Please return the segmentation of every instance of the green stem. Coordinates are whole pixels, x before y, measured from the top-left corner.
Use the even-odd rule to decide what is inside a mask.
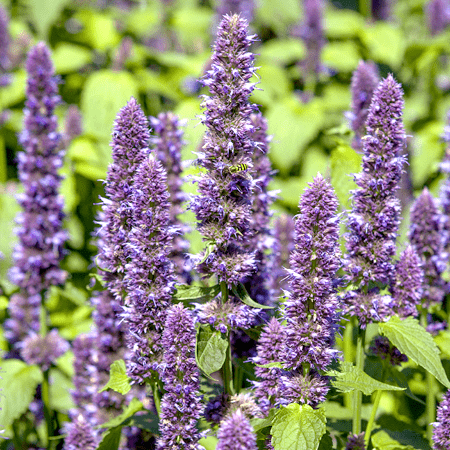
[[[231,334],[229,331],[227,334],[228,345],[227,350],[226,357],[222,371],[225,392],[232,396],[235,393],[233,383],[233,370],[232,366],[231,345]],[[222,297],[222,303],[227,303],[229,296],[227,283],[222,281],[220,284]]]
[[[359,11],[364,18],[369,19],[371,18],[372,3],[371,0],[359,0]]]
[[[8,179],[7,174],[7,162],[5,144],[3,136],[0,133],[0,183],[6,183],[7,179]]]
[[[161,405],[160,392],[158,382],[152,382],[151,385],[152,392],[154,404],[159,418],[161,415]]]
[[[365,432],[365,448],[368,448],[370,440],[372,429],[375,422],[376,415],[377,411],[381,398],[382,394],[382,390],[377,390],[375,396],[371,413]],[[382,375],[380,381],[383,382],[385,381],[385,367],[383,367]]]
[[[17,419],[13,421],[12,426],[13,432],[12,441],[14,445],[14,449],[21,449],[22,447],[22,442],[20,438],[18,437],[20,436],[19,431],[17,426],[18,420],[19,419]]]
[[[352,321],[349,321],[346,326],[344,330],[343,341],[343,347],[344,361],[347,362],[353,363],[354,346],[353,345],[353,325]],[[351,409],[352,407],[352,393],[344,393],[344,404],[346,408]]]
[[[353,415],[352,430],[353,434],[357,434],[361,433],[361,427],[362,405],[362,392],[358,390],[353,391]],[[358,333],[356,355],[356,367],[363,371],[364,369],[364,357],[365,331],[360,328]]]
[[[47,448],[49,449],[53,447],[56,442],[48,439],[54,435],[54,431],[53,422],[52,412],[50,406],[50,397],[49,370],[43,371],[43,379],[41,391],[41,395],[43,404],[44,416],[47,428]]]

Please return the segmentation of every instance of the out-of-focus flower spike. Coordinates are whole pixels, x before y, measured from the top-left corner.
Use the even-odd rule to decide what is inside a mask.
[[[9,25],[9,18],[7,13],[5,9],[0,5],[0,88],[9,85],[11,81],[11,76],[7,73],[11,65],[9,54],[10,44],[10,37],[8,29]]]
[[[67,435],[64,442],[63,450],[95,450],[100,442],[100,437],[97,431],[92,426],[81,414],[75,418],[73,422],[66,426],[66,430]]]
[[[447,450],[450,446],[450,391],[448,391],[444,394],[443,398],[438,407],[437,410],[436,422],[433,424],[434,428],[433,433],[433,450]]]
[[[248,419],[239,408],[235,412],[223,419],[219,427],[218,434],[218,439],[217,450],[257,450],[256,437]]]
[[[425,7],[425,10],[427,18],[428,29],[429,29],[431,35],[434,36],[442,32],[449,25],[450,21],[450,3],[446,0],[429,0]]]
[[[66,141],[66,145],[75,138],[81,135],[83,131],[82,126],[82,117],[80,111],[76,105],[70,105],[67,111],[65,119],[65,123],[64,140]]]

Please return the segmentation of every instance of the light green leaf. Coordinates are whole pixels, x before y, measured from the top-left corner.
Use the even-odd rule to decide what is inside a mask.
[[[200,326],[197,333],[196,360],[198,367],[208,376],[221,369],[225,361],[228,347],[228,341],[224,335],[218,331],[213,329],[209,326]]]
[[[1,88],[1,107],[6,108],[10,107],[24,100],[25,98],[25,94],[27,75],[25,69],[20,69],[11,74],[11,83],[7,86]]]
[[[215,450],[218,442],[218,439],[214,436],[209,436],[199,440],[199,444],[205,448],[205,450]]]
[[[325,25],[324,29],[328,37],[337,38],[351,38],[357,35],[360,29],[365,27],[364,19],[358,12],[347,9],[328,8],[325,13]]]
[[[411,317],[402,320],[393,315],[387,322],[379,323],[379,330],[381,334],[386,336],[398,349],[416,363],[435,376],[438,381],[448,388],[450,388],[450,383],[441,362],[439,354],[439,350],[432,337],[419,323],[418,320]]]
[[[119,43],[121,37],[116,27],[115,18],[111,15],[104,12],[95,11],[91,9],[80,10],[74,17],[83,24],[83,29],[76,37],[96,50],[103,51],[116,47]]]
[[[243,303],[247,304],[249,306],[260,309],[273,309],[273,307],[272,306],[262,305],[254,301],[249,295],[245,287],[241,282],[237,286],[233,287],[232,291],[235,295],[241,299]]]
[[[450,331],[446,330],[442,331],[436,336],[434,338],[435,343],[437,344],[442,353],[441,357],[448,359],[450,359]]]
[[[209,287],[200,286],[178,285],[176,287],[176,291],[173,296],[175,301],[206,301],[211,300],[217,296],[220,292],[220,286],[216,285]]]
[[[287,38],[283,39],[273,39],[264,43],[259,49],[260,58],[282,66],[302,60],[304,57],[306,52],[304,44],[301,40],[294,38]]]
[[[331,42],[326,45],[323,50],[322,59],[325,65],[337,70],[340,72],[351,72],[355,70],[361,57],[354,43],[349,41],[343,42]]]
[[[114,121],[119,110],[125,106],[132,96],[137,97],[137,86],[136,82],[131,74],[127,72],[114,72],[107,70],[100,70],[90,75],[82,91],[81,100],[81,106],[85,128],[85,132],[103,141],[109,141],[110,139]]]
[[[272,444],[275,450],[317,450],[322,437],[326,431],[326,419],[324,409],[315,410],[308,405],[300,405],[294,403],[280,409],[276,415],[271,429],[272,439]]]
[[[33,400],[38,384],[42,383],[43,377],[41,370],[36,366],[29,366],[22,361],[14,359],[0,361],[0,383],[1,395],[0,404],[1,408],[0,413],[0,423],[3,428],[10,426],[14,420],[20,417],[27,410],[30,403]]]
[[[109,429],[103,433],[101,441],[96,450],[118,450],[120,442],[122,427],[118,426],[119,427]]]
[[[397,441],[392,438],[384,431],[380,431],[371,436],[371,440],[374,450],[414,450],[413,446],[408,445],[406,446],[401,444]]]
[[[124,360],[119,360],[113,362],[110,367],[110,377],[108,383],[98,392],[102,392],[108,389],[111,389],[123,395],[127,394],[130,391],[131,387],[126,371],[126,366]]]
[[[125,411],[118,416],[110,420],[109,421],[98,426],[98,428],[102,429],[106,428],[110,429],[114,429],[115,427],[124,426],[124,423],[133,416],[137,412],[142,411],[144,408],[142,402],[135,398],[133,398],[126,408]]]
[[[84,47],[69,43],[62,42],[57,46],[53,52],[52,58],[55,68],[56,73],[61,74],[65,74],[76,71],[80,69],[91,61],[92,57],[91,51]]]
[[[332,385],[341,392],[350,392],[356,390],[360,390],[363,394],[368,395],[372,394],[375,390],[390,390],[397,391],[404,390],[404,388],[397,387],[375,380],[360,369],[345,361],[341,366],[341,371],[328,371],[326,375],[335,377],[336,379],[331,381]]]
[[[52,368],[50,372],[50,405],[51,409],[61,412],[66,414],[70,409],[75,408],[75,405],[72,398],[71,391],[73,390],[74,386],[70,379],[66,376],[58,369],[54,369]]]
[[[58,18],[63,9],[70,0],[32,0],[28,2],[28,8],[30,19],[33,24],[36,28],[41,38],[46,39],[50,27]]]
[[[18,192],[19,185],[12,183],[5,190],[5,192],[0,192],[0,228],[2,231],[2,239],[0,239],[0,251],[3,255],[3,258],[0,258],[0,280],[8,280],[7,273],[10,268],[12,263],[11,259],[14,246],[17,240],[17,237],[13,231],[15,224],[15,220],[14,220],[20,209],[15,196]]]

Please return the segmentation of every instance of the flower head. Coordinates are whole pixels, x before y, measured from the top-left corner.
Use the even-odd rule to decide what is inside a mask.
[[[250,424],[249,420],[240,409],[238,409],[223,420],[220,425],[218,433],[218,437],[219,441],[217,445],[217,450],[255,450],[258,448],[256,442],[256,437]]]
[[[396,347],[392,345],[387,337],[382,336],[378,336],[374,338],[373,343],[369,349],[372,354],[381,358],[388,361],[392,366],[399,365],[404,362],[408,362],[408,357],[400,352]]]
[[[95,450],[99,444],[100,438],[94,429],[85,419],[81,414],[75,420],[66,427],[67,435],[64,442],[63,450]]]
[[[82,135],[82,117],[80,111],[76,105],[70,105],[67,111],[65,119],[65,130],[64,135],[66,142],[69,142],[76,137]]]
[[[165,390],[161,403],[160,428],[160,437],[157,443],[158,450],[197,450],[200,437],[196,424],[201,415],[202,410],[199,393],[199,372],[195,360],[196,331],[191,311],[178,304],[171,307],[168,312],[162,339],[162,346],[164,350],[164,355],[161,375]]]
[[[247,21],[236,15],[230,16],[226,15],[219,26],[213,54],[211,67],[202,80],[204,85],[208,87],[211,95],[204,97],[205,112],[201,122],[206,126],[203,149],[199,156],[198,164],[208,170],[198,178],[198,195],[191,200],[190,208],[196,215],[199,229],[210,250],[198,265],[198,270],[206,276],[216,275],[220,282],[226,282],[230,288],[255,270],[255,256],[244,249],[244,244],[251,235],[251,203],[253,187],[251,156],[255,145],[251,136],[254,130],[250,116],[257,108],[249,103],[249,97],[255,87],[249,80],[255,72],[253,65],[254,55],[248,50],[255,37],[247,34]]]
[[[428,27],[431,35],[434,36],[440,33],[449,25],[450,21],[450,6],[446,0],[430,0],[426,6],[426,12]]]
[[[433,435],[433,450],[447,450],[450,446],[450,391],[447,391],[444,395],[442,400],[437,409],[436,419],[436,423],[433,424],[434,428]]]
[[[346,450],[366,450],[366,448],[364,438],[364,433],[361,433],[356,435],[354,434],[349,434],[348,439],[346,446]]]
[[[354,176],[358,189],[353,191],[352,209],[348,216],[347,253],[344,262],[348,282],[359,288],[355,291],[351,291],[344,297],[348,313],[357,315],[362,327],[374,320],[382,319],[382,303],[386,300],[380,296],[380,305],[373,304],[376,299],[380,284],[388,285],[391,281],[394,270],[394,264],[392,260],[396,250],[396,240],[400,216],[400,205],[396,195],[401,175],[404,160],[400,153],[405,141],[405,135],[402,122],[403,94],[401,87],[390,74],[378,86],[373,95],[366,124],[367,134],[364,139],[363,146],[364,153],[361,173]],[[371,310],[378,311],[378,315],[372,316]]]
[[[10,83],[10,77],[7,72],[10,67],[9,49],[10,43],[10,38],[8,30],[9,22],[9,18],[5,9],[0,5],[0,88],[6,86]]]

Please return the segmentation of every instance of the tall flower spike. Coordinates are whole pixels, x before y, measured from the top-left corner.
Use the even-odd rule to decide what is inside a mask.
[[[44,42],[40,42],[31,49],[27,57],[26,68],[28,75],[24,116],[24,127],[19,139],[24,150],[18,154],[18,166],[19,178],[24,187],[24,193],[17,197],[22,210],[16,218],[18,242],[13,253],[14,265],[10,271],[10,280],[20,288],[20,292],[14,296],[10,309],[10,318],[5,325],[10,343],[21,341],[28,331],[40,329],[38,320],[40,303],[38,297],[51,286],[63,283],[67,274],[59,267],[64,254],[63,248],[68,236],[63,229],[63,199],[58,192],[62,178],[57,172],[63,162],[63,153],[60,149],[61,136],[57,131],[57,119],[53,110],[61,102],[58,92],[58,81],[55,76],[49,50]],[[32,318],[31,322],[22,322],[25,317]]]
[[[443,247],[446,252],[450,254],[450,146],[446,149],[446,153],[440,166],[441,172],[445,173],[445,178],[441,185],[440,190],[440,194],[439,198],[442,211],[442,231]],[[450,135],[450,126],[447,124],[445,133]],[[450,138],[446,141],[450,144]]]
[[[103,201],[102,210],[99,223],[101,227],[98,233],[99,237],[99,254],[97,260],[97,264],[100,269],[105,269],[103,275],[107,283],[107,288],[119,301],[124,294],[123,275],[126,259],[124,248],[132,221],[132,208],[129,201],[134,175],[139,165],[143,160],[148,151],[149,134],[148,121],[135,99],[131,98],[127,105],[120,110],[115,121],[111,145],[113,162],[108,169],[105,187],[106,197]]]
[[[373,0],[372,3],[372,16],[374,20],[384,20],[386,21],[390,19],[391,15],[391,6],[392,0]]]
[[[394,271],[393,257],[396,251],[396,241],[400,216],[400,203],[396,196],[402,171],[404,159],[400,154],[405,141],[405,135],[402,122],[403,94],[401,87],[389,74],[378,86],[373,95],[366,124],[367,134],[363,141],[363,151],[362,172],[354,176],[358,189],[352,192],[352,209],[348,216],[346,237],[347,243],[347,252],[344,263],[348,281],[359,289],[347,292],[344,299],[346,303],[347,313],[357,316],[362,328],[374,320],[380,320],[390,312],[390,298],[379,294],[379,284],[390,284]]]
[[[257,365],[255,369],[255,374],[260,381],[255,382],[255,395],[259,402],[262,410],[267,414],[269,409],[275,405],[275,401],[278,397],[279,393],[279,380],[282,373],[282,369],[275,367],[258,367],[265,365],[282,361],[283,355],[283,348],[285,341],[285,336],[284,329],[280,323],[276,318],[272,318],[268,324],[264,327],[260,336],[257,347],[257,356],[252,360]]]
[[[352,96],[351,111],[348,115],[350,122],[350,127],[355,133],[354,139],[352,143],[353,147],[357,150],[362,149],[362,138],[365,134],[365,124],[373,94],[380,80],[377,66],[372,61],[360,61],[357,68],[353,73],[351,84],[351,92]]]
[[[423,303],[424,307],[441,304],[445,294],[445,283],[441,276],[446,267],[446,255],[443,250],[442,233],[442,219],[436,203],[426,187],[411,207],[409,239],[422,261],[424,274],[423,293]]]
[[[5,9],[0,5],[0,88],[9,85],[11,78],[9,74],[7,73],[10,68],[9,47],[10,49],[10,38],[8,29],[9,23],[9,18],[7,13]]]
[[[181,151],[185,143],[183,137],[184,133],[183,128],[186,124],[185,121],[181,121],[175,114],[169,112],[165,113],[161,113],[156,117],[150,117],[150,124],[153,130],[153,134],[151,138],[152,147],[156,154],[157,158],[161,162],[167,173],[167,181],[170,198],[170,225],[178,227],[179,233],[174,239],[173,250],[170,255],[170,259],[175,263],[179,283],[190,283],[191,276],[186,265],[186,253],[189,247],[189,241],[183,236],[191,230],[188,225],[181,222],[179,217],[184,211],[183,204],[188,200],[188,196],[182,190],[182,186],[184,181],[182,177]]]
[[[248,81],[256,71],[253,65],[254,56],[248,49],[256,37],[247,35],[247,21],[236,15],[230,16],[226,15],[219,26],[213,54],[211,68],[202,80],[203,84],[209,88],[211,96],[204,96],[203,105],[206,109],[201,121],[207,128],[204,140],[203,152],[199,154],[198,164],[208,170],[197,179],[199,195],[192,199],[190,208],[196,215],[198,222],[198,228],[208,246],[209,252],[198,265],[198,270],[205,276],[217,275],[219,282],[226,282],[228,287],[232,287],[255,270],[255,261],[254,254],[246,252],[243,246],[252,233],[250,225],[251,215],[251,203],[253,186],[251,158],[255,144],[251,137],[254,130],[250,116],[257,108],[249,103],[249,97],[256,85]]]
[[[160,162],[151,153],[138,167],[130,194],[130,205],[132,209],[132,225],[125,248],[128,262],[125,267],[124,283],[127,293],[122,317],[125,323],[127,344],[132,353],[128,364],[128,371],[132,378],[141,383],[157,368],[156,364],[162,350],[161,338],[167,311],[171,304],[171,296],[174,290],[175,278],[173,263],[169,259],[173,244],[174,232],[170,225],[170,207],[166,173]]]
[[[72,140],[82,134],[82,117],[80,111],[76,105],[70,105],[67,111],[65,119],[65,125],[64,138],[67,144]]]
[[[256,437],[249,421],[239,408],[237,410],[223,420],[220,425],[217,436],[218,438],[217,450],[257,450]]]
[[[402,253],[399,260],[396,265],[394,278],[391,290],[394,302],[393,309],[400,317],[405,318],[409,316],[418,316],[417,306],[419,305],[422,298],[423,274],[421,258],[410,244]]]
[[[426,12],[428,28],[432,37],[442,32],[449,25],[450,21],[450,6],[447,0],[430,0],[426,5]]]
[[[99,443],[100,439],[97,433],[90,424],[86,421],[82,415],[78,415],[73,422],[68,425],[66,429],[67,435],[64,442],[63,450],[95,450]]]
[[[230,15],[234,14],[238,14],[242,17],[247,20],[248,23],[251,23],[253,19],[255,7],[255,3],[254,0],[219,0],[217,8],[217,16],[221,19],[224,15],[228,14]]]
[[[433,424],[434,428],[433,433],[433,450],[447,450],[450,446],[450,391],[447,391],[444,395],[442,400],[437,409],[436,419],[437,421]]]
[[[163,368],[161,375],[165,390],[161,403],[160,428],[160,437],[157,443],[157,450],[199,450],[198,442],[200,434],[196,426],[197,420],[201,417],[202,408],[199,393],[199,372],[195,360],[196,333],[192,313],[181,305],[177,304],[171,307],[168,312],[162,339],[162,343],[164,350]]]

